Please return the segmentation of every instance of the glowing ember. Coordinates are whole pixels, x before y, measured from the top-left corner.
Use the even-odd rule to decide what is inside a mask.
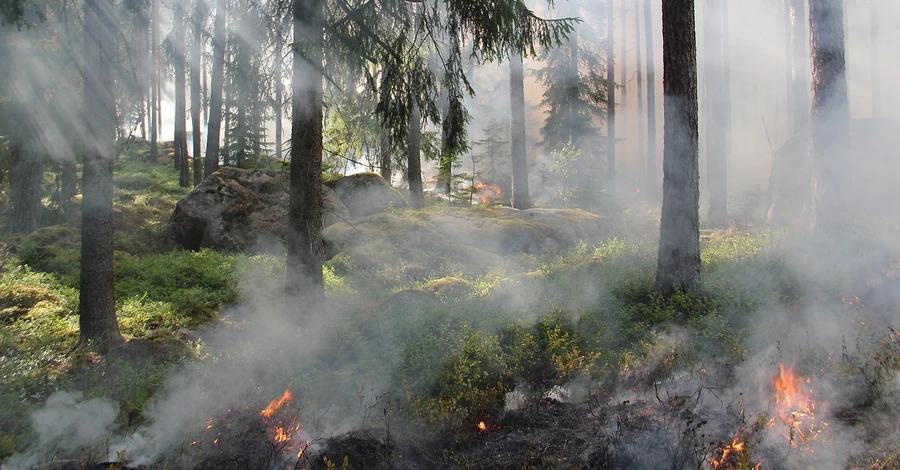
[[[816,403],[811,397],[811,390],[806,390],[802,388],[812,382],[809,378],[803,379],[795,375],[792,370],[781,363],[780,368],[780,375],[772,380],[772,384],[775,391],[775,411],[776,417],[770,420],[770,425],[775,425],[777,420],[788,426],[788,432],[782,432],[789,440],[792,447],[796,446],[798,442],[803,442],[816,436],[827,428],[827,423],[817,421],[815,416],[816,408]]]
[[[270,420],[277,410],[282,406],[290,402],[292,398],[292,395],[288,388],[286,389],[282,396],[271,401],[267,407],[260,412],[260,416]]]
[[[485,422],[481,421],[476,426],[480,432],[485,432],[487,428]]]
[[[715,456],[711,457],[709,462],[711,467],[715,469],[726,469],[749,468],[749,464],[744,465],[746,457],[744,454],[746,450],[746,446],[744,442],[740,441],[736,436],[732,442],[717,450],[721,454],[718,459]],[[759,470],[762,463],[757,463],[752,470]]]
[[[474,196],[477,197],[479,203],[483,204],[499,198],[501,196],[502,190],[497,184],[486,184],[478,180],[474,185]]]

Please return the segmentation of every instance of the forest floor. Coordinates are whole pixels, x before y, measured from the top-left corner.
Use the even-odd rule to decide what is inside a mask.
[[[724,229],[702,231],[702,284],[694,291],[663,298],[653,292],[658,217],[643,204],[624,205],[618,215],[629,232],[623,237],[546,255],[512,254],[489,264],[460,264],[439,253],[420,252],[397,267],[393,247],[376,241],[337,255],[325,265],[327,305],[311,310],[281,295],[284,255],[177,251],[167,239],[166,223],[176,201],[185,195],[170,164],[146,164],[125,157],[116,164],[116,298],[124,345],[106,357],[77,345],[79,217],[47,206],[46,226],[31,234],[3,234],[0,252],[0,460],[5,468],[500,468],[821,468],[900,469],[900,339],[894,329],[900,304],[896,239],[889,223],[873,235],[856,236],[845,252],[822,256],[808,234],[769,230],[748,215]]]

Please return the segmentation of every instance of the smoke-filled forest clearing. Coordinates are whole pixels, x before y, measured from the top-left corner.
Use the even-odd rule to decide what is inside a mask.
[[[514,0],[83,0],[0,0],[0,469],[900,469],[900,214],[897,185],[900,95],[890,80],[900,74],[900,2],[876,0],[565,0],[553,2]]]

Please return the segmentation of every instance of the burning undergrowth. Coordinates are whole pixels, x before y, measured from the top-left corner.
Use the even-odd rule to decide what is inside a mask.
[[[743,241],[731,237],[732,263],[708,249],[706,285],[698,292],[662,298],[652,295],[652,281],[640,263],[650,258],[612,243],[589,253],[586,249],[545,268],[540,275],[506,282],[502,291],[479,293],[463,299],[428,296],[413,302],[380,302],[350,311],[328,311],[298,319],[296,309],[259,298],[225,314],[218,329],[207,336],[198,360],[174,374],[134,425],[123,421],[114,404],[71,397],[48,400],[41,416],[57,416],[47,422],[96,424],[91,442],[73,442],[77,428],[61,431],[38,427],[31,453],[12,458],[4,468],[99,468],[203,468],[265,469],[310,468],[861,468],[892,458],[900,434],[896,427],[900,341],[889,320],[899,304],[890,294],[896,278],[891,268],[879,273],[879,279],[834,287],[823,281],[803,290],[797,276],[756,246],[739,255],[734,253]],[[548,313],[517,314],[526,302],[508,302],[517,288],[536,310],[555,305]],[[87,417],[76,414],[82,403],[103,404],[105,413]],[[566,289],[572,281],[610,286],[604,289]]]

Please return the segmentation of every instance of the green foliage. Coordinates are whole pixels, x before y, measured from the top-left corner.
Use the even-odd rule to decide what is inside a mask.
[[[171,304],[174,312],[191,318],[190,326],[209,322],[218,307],[234,302],[237,298],[237,285],[233,274],[234,256],[220,253],[210,250],[204,250],[199,252],[177,251],[163,254],[140,257],[126,254],[118,263],[115,272],[115,287],[120,308],[126,300],[141,302],[150,302],[152,306],[156,302],[165,302]]]

